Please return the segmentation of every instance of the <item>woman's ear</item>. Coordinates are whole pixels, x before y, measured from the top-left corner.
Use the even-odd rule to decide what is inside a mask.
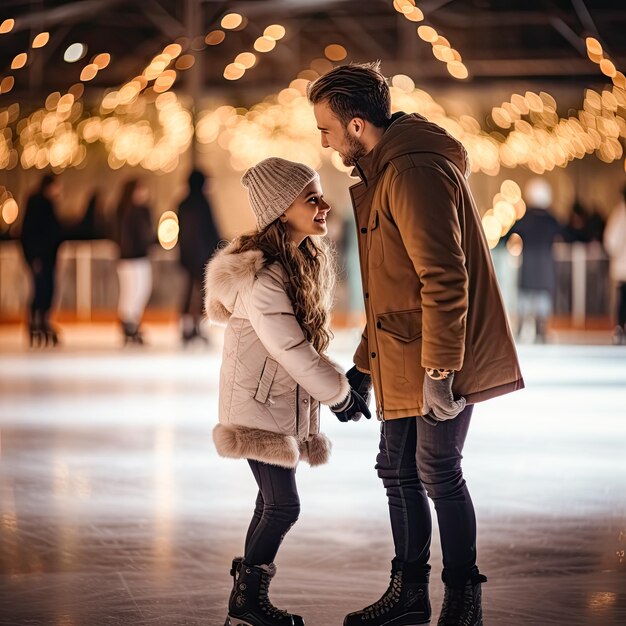
[[[282,223],[286,223],[288,218],[287,217],[285,213],[283,213],[279,218],[279,219]]]

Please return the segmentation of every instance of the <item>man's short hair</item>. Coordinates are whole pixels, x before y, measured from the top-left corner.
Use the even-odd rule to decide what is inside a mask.
[[[331,110],[342,122],[345,126],[355,117],[362,118],[377,127],[386,127],[391,117],[391,102],[390,91],[386,81],[380,70],[380,61],[371,63],[343,65],[335,68],[308,85],[307,92],[308,99],[312,104],[327,101]]]

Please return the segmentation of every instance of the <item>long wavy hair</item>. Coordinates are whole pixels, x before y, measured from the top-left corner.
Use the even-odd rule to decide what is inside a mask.
[[[330,328],[330,318],[337,272],[334,248],[326,237],[308,236],[298,247],[290,238],[286,227],[280,220],[276,220],[263,230],[242,235],[233,241],[234,252],[239,253],[251,250],[260,250],[263,254],[266,266],[278,261],[283,268],[288,278],[287,293],[293,305],[295,315],[307,338],[318,352],[322,353],[328,348],[332,335]]]

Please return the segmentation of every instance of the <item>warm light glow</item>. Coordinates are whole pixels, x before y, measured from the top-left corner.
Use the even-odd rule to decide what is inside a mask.
[[[224,16],[221,21],[221,25],[223,29],[232,30],[238,28],[243,22],[243,17],[239,14],[235,13],[231,13]]]
[[[80,81],[88,81],[93,79],[97,74],[98,70],[98,66],[95,64],[87,64],[83,69],[80,76]]]
[[[232,63],[225,67],[224,73],[224,77],[228,80],[237,80],[241,78],[245,73],[245,68],[235,64],[236,63]]]
[[[32,43],[32,48],[40,48],[45,46],[49,42],[50,36],[48,32],[40,32],[34,39]]]
[[[9,32],[13,29],[15,24],[15,20],[11,18],[7,19],[5,19],[0,25],[0,34],[5,34]]]
[[[417,7],[413,7],[413,8],[410,13],[404,13],[405,17],[409,20],[413,22],[418,22],[423,20],[424,19],[424,15],[422,11]]]
[[[174,43],[167,46],[163,49],[163,54],[173,59],[177,58],[182,52],[182,45]]]
[[[609,77],[614,77],[616,74],[616,68],[613,62],[608,59],[603,59],[600,63],[600,69],[602,73]]]
[[[96,56],[93,60],[93,64],[97,66],[99,70],[105,69],[109,65],[111,58],[110,54],[106,53],[101,53]]]
[[[4,221],[7,225],[14,223],[18,216],[19,210],[17,203],[14,198],[7,198],[2,205],[2,209],[1,213]]]
[[[423,25],[418,27],[417,32],[420,38],[425,41],[431,43],[435,42],[439,36],[437,32],[433,27]]]
[[[184,71],[190,69],[195,63],[195,59],[194,55],[190,54],[186,54],[178,58],[175,65],[176,69]]]
[[[11,69],[18,69],[23,68],[26,64],[28,57],[26,53],[21,53],[16,55],[13,60],[11,64]]]
[[[10,92],[13,89],[15,81],[13,76],[9,75],[2,79],[0,83],[0,93],[3,94]]]
[[[450,61],[447,65],[448,72],[455,78],[460,79],[464,79],[468,78],[469,74],[467,67],[463,63],[459,61]]]
[[[511,255],[515,257],[519,257],[522,253],[523,249],[523,241],[520,235],[514,232],[509,238],[506,245],[507,249]]]
[[[259,52],[264,53],[269,52],[274,49],[276,45],[276,41],[274,39],[270,39],[266,37],[259,37],[254,44],[254,48]]]
[[[599,41],[595,38],[591,37],[587,37],[585,41],[586,43],[587,50],[590,54],[597,55],[603,55],[603,50],[602,46]]]
[[[64,56],[64,60],[69,63],[73,63],[76,62],[84,57],[87,51],[87,47],[81,43],[72,43],[65,51]]]
[[[264,32],[264,36],[269,39],[280,40],[285,36],[286,32],[285,28],[281,25],[275,24],[267,27]]]
[[[347,51],[342,45],[336,44],[332,44],[325,47],[325,54],[328,59],[332,61],[336,62],[344,60],[347,56]]]
[[[256,57],[253,53],[249,52],[245,52],[238,55],[235,59],[234,63],[241,66],[246,69],[250,69],[255,65],[256,61]]]
[[[214,30],[207,34],[205,38],[205,43],[208,45],[218,45],[223,42],[226,36],[224,32],[220,30]]]

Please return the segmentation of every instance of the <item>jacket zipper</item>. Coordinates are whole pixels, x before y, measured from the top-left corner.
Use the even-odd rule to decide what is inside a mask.
[[[297,385],[296,388],[296,435],[299,436],[299,417],[300,419],[299,410],[299,385]]]

